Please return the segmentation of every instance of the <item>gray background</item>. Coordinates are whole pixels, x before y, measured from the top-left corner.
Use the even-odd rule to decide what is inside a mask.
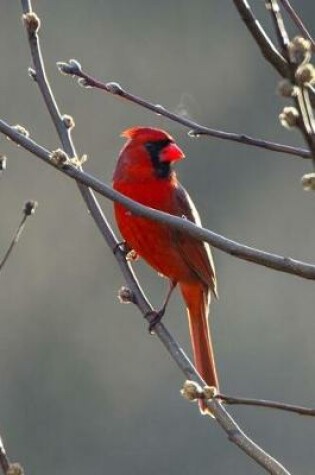
[[[1,179],[0,204],[1,227],[0,249],[3,254],[18,222],[24,201],[30,197],[39,201],[39,208],[1,276],[0,385],[0,430],[12,458],[20,461],[29,474],[133,473],[230,474],[259,473],[263,471],[230,443],[217,425],[200,416],[195,407],[178,396],[184,378],[156,339],[148,336],[146,326],[135,307],[119,305],[116,294],[124,279],[86,210],[75,184],[1,137],[0,152],[8,154],[8,170]],[[315,254],[314,195],[303,192],[299,178],[312,167],[307,161],[209,138],[191,140],[185,128],[108,95],[78,88],[74,81],[57,73],[55,61],[76,57],[88,71],[105,80],[115,80],[133,92],[213,127],[242,132],[292,144],[303,144],[298,134],[281,129],[277,117],[285,102],[275,94],[278,77],[262,58],[230,2],[129,0],[83,1],[37,0],[33,6],[42,19],[41,41],[51,83],[63,112],[72,114],[77,122],[74,137],[79,153],[88,153],[87,170],[109,183],[121,143],[120,132],[131,125],[142,124],[163,127],[172,133],[188,157],[178,165],[179,175],[201,212],[205,226],[244,243],[312,262]],[[314,357],[314,283],[249,264],[215,250],[220,300],[212,305],[211,318],[222,390],[230,394],[274,399],[315,406]],[[20,1],[1,0],[0,35],[0,114],[7,122],[24,124],[36,140],[52,149],[59,145],[36,85],[26,77],[31,57],[22,24]],[[313,474],[315,420],[261,409],[234,407],[230,411],[253,438],[295,473]],[[185,310],[178,296],[172,300],[165,321],[190,355]],[[136,264],[137,271],[155,305],[161,302],[166,283],[142,263]],[[311,27],[315,4],[307,0],[296,3]],[[253,2],[254,7],[269,32],[273,32],[262,2]],[[111,204],[102,198],[105,210],[112,220]]]

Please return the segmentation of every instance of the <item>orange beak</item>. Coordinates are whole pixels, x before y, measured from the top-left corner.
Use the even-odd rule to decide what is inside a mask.
[[[184,158],[185,156],[183,152],[175,143],[171,142],[171,143],[162,149],[159,155],[161,163],[162,162],[171,162],[179,160]]]

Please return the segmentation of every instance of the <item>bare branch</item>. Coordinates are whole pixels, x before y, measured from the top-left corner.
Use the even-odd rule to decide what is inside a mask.
[[[112,201],[116,201],[122,204],[136,214],[160,222],[166,223],[171,226],[182,231],[199,240],[207,242],[219,249],[235,257],[261,265],[272,269],[291,274],[307,279],[315,280],[315,266],[310,264],[287,257],[269,253],[239,243],[215,233],[207,229],[200,227],[189,221],[157,210],[146,207],[137,202],[130,199],[118,192],[91,175],[78,169],[77,167],[67,165],[61,168],[56,166],[52,161],[50,152],[29,138],[23,136],[3,121],[0,119],[0,131],[7,136],[30,152],[56,168],[60,171],[94,190]],[[107,240],[108,244],[113,251],[117,248],[117,240],[115,240],[112,233]]]
[[[262,27],[260,23],[254,14],[247,0],[233,0],[234,4],[247,28],[260,49],[263,56],[278,72],[283,78],[288,78],[290,74],[290,68],[288,63],[278,51]],[[310,86],[310,97],[312,105],[315,106],[315,90]]]
[[[310,45],[306,48],[301,48],[297,49],[296,39],[290,42],[279,6],[278,0],[266,0],[266,5],[271,14],[275,28],[278,40],[282,53],[286,59],[288,64],[288,73],[287,77],[295,88],[296,92],[292,96],[297,112],[298,110],[299,117],[295,124],[300,130],[311,152],[313,162],[315,165],[315,121],[309,95],[310,91],[308,86],[310,81],[305,80],[305,68],[309,66],[310,55]],[[298,72],[304,67],[304,76]]]
[[[240,15],[244,23],[254,39],[260,49],[262,54],[268,62],[270,62],[279,73],[282,77],[287,77],[288,73],[288,65],[285,59],[280,54],[268,36],[258,20],[255,16],[250,6],[246,0],[233,0],[234,4]]]
[[[69,157],[76,157],[77,155],[72,139],[71,130],[72,132],[73,122],[69,122],[68,117],[61,114],[48,81],[42,56],[38,34],[40,24],[40,20],[38,19],[39,24],[37,29],[31,28],[31,21],[32,15],[38,16],[32,10],[31,0],[21,0],[24,22],[27,30],[29,43],[34,67],[31,74],[32,78],[36,80],[55,127],[64,150]],[[82,196],[93,218],[104,238],[111,246],[115,245],[115,238],[112,234],[107,221],[93,192],[79,183],[78,185]],[[28,20],[27,15],[31,15]]]
[[[311,42],[313,51],[315,52],[315,41],[308,29],[306,27],[300,16],[298,15],[296,11],[292,6],[289,0],[280,0],[280,2],[286,10],[297,27],[303,36],[304,36]]]
[[[215,398],[219,399],[230,405],[244,405],[257,406],[267,408],[271,408],[296,413],[302,415],[311,416],[315,416],[315,409],[297,405],[287,404],[281,402],[261,399],[246,398],[240,397],[236,397],[219,393],[215,395]]]
[[[27,201],[24,206],[23,212],[23,216],[21,221],[5,254],[0,263],[0,274],[2,271],[4,266],[11,254],[14,248],[18,242],[22,234],[25,227],[26,222],[29,216],[34,215],[35,212],[38,205],[39,204],[35,201]]]
[[[167,118],[173,121],[191,129],[188,134],[192,137],[205,136],[221,139],[274,151],[296,156],[303,158],[311,158],[310,153],[307,149],[285,145],[261,139],[251,137],[247,135],[228,132],[210,128],[202,125],[192,120],[170,111],[159,104],[155,104],[131,93],[125,90],[117,83],[110,82],[104,83],[94,78],[82,70],[81,65],[75,60],[70,60],[68,63],[62,62],[57,63],[59,70],[65,74],[77,77],[79,78],[79,84],[88,88],[96,88],[117,96]]]
[[[276,33],[281,50],[283,56],[288,63],[291,61],[288,55],[288,51],[289,39],[280,10],[279,6],[277,1],[273,0],[266,0],[266,7],[270,10],[272,17]],[[290,73],[290,69],[288,72]]]
[[[68,145],[66,151],[69,156],[72,156],[73,150],[73,146],[68,129],[64,126],[61,113],[60,112],[52,91],[46,74],[39,39],[38,32],[40,28],[40,18],[32,11],[31,1],[27,0],[21,0],[23,13],[24,24],[27,32],[34,69],[32,77],[37,83],[46,105],[61,142]],[[37,21],[38,27],[34,29],[34,21]]]

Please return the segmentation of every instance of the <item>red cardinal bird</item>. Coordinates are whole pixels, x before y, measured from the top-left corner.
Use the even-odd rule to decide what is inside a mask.
[[[210,249],[208,244],[198,241],[182,232],[167,225],[134,215],[122,205],[114,203],[115,213],[118,226],[128,248],[132,249],[159,273],[170,279],[172,289],[178,284],[187,307],[190,332],[196,368],[207,384],[219,388],[208,321],[209,306],[211,293],[217,296],[215,271]],[[146,206],[185,218],[199,225],[201,224],[197,210],[188,194],[178,181],[176,174],[172,168],[172,163],[183,158],[184,154],[169,134],[162,130],[148,127],[134,127],[123,132],[122,136],[128,139],[120,154],[113,178],[113,186],[117,191]],[[202,413],[210,412],[201,400],[200,407]]]

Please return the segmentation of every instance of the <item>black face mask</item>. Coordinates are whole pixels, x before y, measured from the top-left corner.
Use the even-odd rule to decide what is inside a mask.
[[[144,145],[149,154],[152,162],[155,173],[158,178],[166,178],[170,175],[171,171],[171,164],[168,162],[162,162],[160,159],[160,154],[161,150],[171,143],[171,140],[166,139],[166,140],[157,141],[153,142],[149,142]]]

